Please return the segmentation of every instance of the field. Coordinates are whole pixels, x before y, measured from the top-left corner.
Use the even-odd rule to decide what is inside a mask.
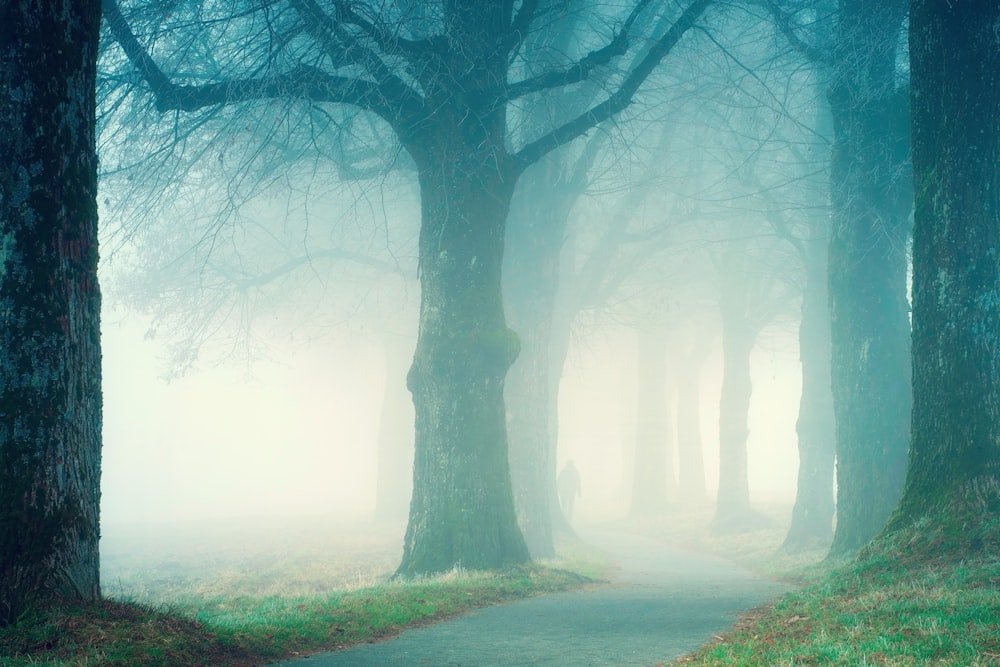
[[[402,554],[403,522],[382,523],[321,517],[299,518],[284,517],[104,527],[102,538],[102,583],[105,596],[151,605],[186,606],[203,600],[239,597],[304,597],[371,586],[388,581]]]

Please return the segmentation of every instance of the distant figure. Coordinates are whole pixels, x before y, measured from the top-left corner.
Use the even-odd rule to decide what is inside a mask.
[[[557,482],[557,487],[560,504],[568,522],[572,521],[573,510],[576,497],[581,496],[581,480],[577,469],[572,460],[569,460],[558,475]]]

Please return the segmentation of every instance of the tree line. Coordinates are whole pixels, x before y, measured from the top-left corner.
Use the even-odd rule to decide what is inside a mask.
[[[564,206],[512,213],[515,188],[530,168],[549,186],[581,176],[600,150],[600,129],[628,109],[650,79],[673,67],[681,46],[727,23],[734,6],[705,0],[674,6],[649,0],[570,11],[569,3],[532,1],[365,4],[292,0],[237,8],[179,2],[124,6],[106,2],[8,3],[0,11],[0,142],[5,158],[0,180],[2,362],[0,366],[0,614],[11,623],[36,594],[85,599],[99,598],[100,292],[97,283],[97,61],[102,8],[109,48],[132,73],[123,103],[142,99],[147,113],[190,116],[207,129],[220,114],[253,115],[267,99],[294,102],[332,129],[357,122],[345,107],[373,115],[411,159],[422,202],[418,244],[420,299],[417,345],[406,379],[416,412],[413,493],[400,575],[513,565],[549,551],[560,520],[554,495],[556,362],[565,345],[554,333]],[[791,238],[791,246],[809,260],[800,335],[821,352],[803,356],[803,395],[799,418],[800,484],[788,544],[828,533],[833,517],[831,466],[837,469],[835,553],[852,553],[880,534],[890,540],[906,533],[910,551],[996,548],[995,516],[1000,504],[997,376],[999,209],[997,179],[1000,48],[994,33],[1000,10],[980,4],[919,0],[880,3],[769,0],[753,6],[814,70],[830,114],[830,230],[824,259],[822,230]],[[720,484],[720,509],[748,507],[738,471],[732,483]],[[617,229],[605,238],[649,248],[661,231]],[[518,271],[504,268],[505,245],[515,218],[522,225]],[[819,394],[806,393],[831,390],[834,445]],[[730,332],[734,365],[747,343],[731,337],[748,326],[738,321]],[[912,324],[906,284],[912,210]],[[746,436],[737,424],[729,445],[738,461]],[[510,418],[504,393],[508,400],[534,396]],[[779,239],[789,228],[777,212],[769,219]],[[525,301],[505,309],[504,288]],[[509,283],[528,274],[536,292]],[[900,51],[908,21],[909,65]],[[602,16],[602,31],[577,25]],[[521,355],[523,376],[507,373]],[[341,146],[334,159],[357,156]],[[822,308],[825,281],[830,307]]]

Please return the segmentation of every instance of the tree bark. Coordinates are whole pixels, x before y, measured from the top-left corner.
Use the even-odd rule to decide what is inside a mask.
[[[1000,271],[997,260],[1000,245],[1000,144],[1000,43],[997,39],[1000,9],[996,3],[950,3],[927,0],[912,0],[910,23],[910,45],[914,181],[916,185],[913,255],[913,405],[912,438],[905,492],[888,531],[904,531],[904,549],[922,556],[966,555],[982,549],[994,553],[1000,541],[997,518],[1000,513],[1000,350]]]
[[[417,345],[407,384],[413,396],[416,417],[413,495],[399,574],[438,573],[455,567],[492,569],[529,561],[529,554],[516,520],[511,489],[503,393],[505,377],[519,350],[519,339],[506,325],[501,294],[501,276],[506,221],[517,175],[504,149],[505,111],[466,107],[446,91],[430,105],[438,111],[425,121],[418,136],[411,137],[408,147],[417,164],[422,206],[420,245],[421,299]]]
[[[674,491],[674,482],[672,430],[667,410],[666,335],[664,331],[656,327],[637,329],[637,379],[636,426],[634,468],[630,512],[634,516],[662,514],[667,508],[668,498]]]
[[[802,386],[797,424],[799,463],[796,497],[790,527],[782,548],[787,551],[795,551],[814,546],[828,547],[833,536],[835,447],[830,358],[830,326],[827,289],[827,239],[822,234],[813,234],[804,247],[806,275],[803,296],[799,334]]]
[[[0,161],[0,335],[0,547],[0,624],[12,622],[35,595],[94,600],[100,596],[98,558],[101,419],[100,294],[97,279],[97,231],[95,125],[96,62],[100,21],[100,2],[28,2],[22,0],[0,4]]]
[[[904,0],[871,3],[860,0],[841,0],[833,78],[829,94],[835,137],[831,167],[832,230],[829,251],[829,293],[831,316],[832,379],[837,443],[837,525],[831,550],[835,554],[855,551],[878,533],[898,501],[904,479],[909,436],[910,394],[909,316],[906,289],[906,248],[909,232],[908,105],[904,90],[898,85],[897,48],[906,9]]]

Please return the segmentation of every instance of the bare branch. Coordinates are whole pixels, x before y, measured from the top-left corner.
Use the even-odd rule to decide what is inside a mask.
[[[338,249],[330,249],[311,252],[290,258],[285,262],[265,272],[244,277],[230,276],[230,280],[241,290],[246,290],[252,288],[261,287],[277,280],[303,267],[308,266],[321,259],[333,262],[341,261],[370,267],[383,272],[406,278],[410,275],[397,265],[364,254]]]
[[[508,40],[505,45],[508,52],[514,51],[524,40],[530,26],[536,15],[538,8],[538,0],[524,0],[519,10],[512,20],[508,35]]]
[[[129,59],[148,83],[156,99],[156,107],[158,111],[177,110],[189,112],[205,107],[225,105],[262,99],[297,97],[316,102],[344,103],[374,112],[396,127],[417,113],[421,104],[420,96],[399,79],[387,71],[376,55],[370,54],[378,63],[365,61],[364,66],[383,69],[376,72],[383,77],[378,82],[355,78],[331,75],[315,67],[301,65],[281,75],[257,79],[238,79],[196,86],[174,84],[157,65],[138,41],[122,15],[115,0],[103,0],[104,13],[112,33]],[[332,46],[328,31],[307,20],[307,28],[312,35],[323,42],[328,51]],[[294,5],[322,13],[311,0],[291,0]]]
[[[640,13],[648,6],[650,0],[639,0],[622,27],[608,43],[600,49],[593,51],[576,63],[564,70],[556,72],[552,71],[508,86],[503,103],[526,95],[548,89],[565,86],[586,80],[595,69],[606,65],[614,59],[627,53],[629,46],[629,34]]]
[[[431,48],[429,40],[409,40],[390,30],[375,20],[368,20],[356,12],[349,3],[342,0],[336,3],[338,18],[342,21],[356,26],[381,49],[386,53],[391,53],[395,52],[405,56],[423,57]]]
[[[600,123],[618,114],[629,105],[638,89],[664,57],[668,54],[712,2],[714,0],[694,0],[659,40],[655,42],[650,50],[625,79],[616,91],[604,101],[549,133],[526,145],[514,155],[515,164],[522,170],[549,152],[581,136]]]
[[[799,37],[792,24],[790,15],[782,10],[775,0],[761,0],[765,6],[770,12],[778,29],[785,37],[793,48],[803,54],[812,64],[829,66],[833,64],[832,55],[826,51],[806,42]]]

